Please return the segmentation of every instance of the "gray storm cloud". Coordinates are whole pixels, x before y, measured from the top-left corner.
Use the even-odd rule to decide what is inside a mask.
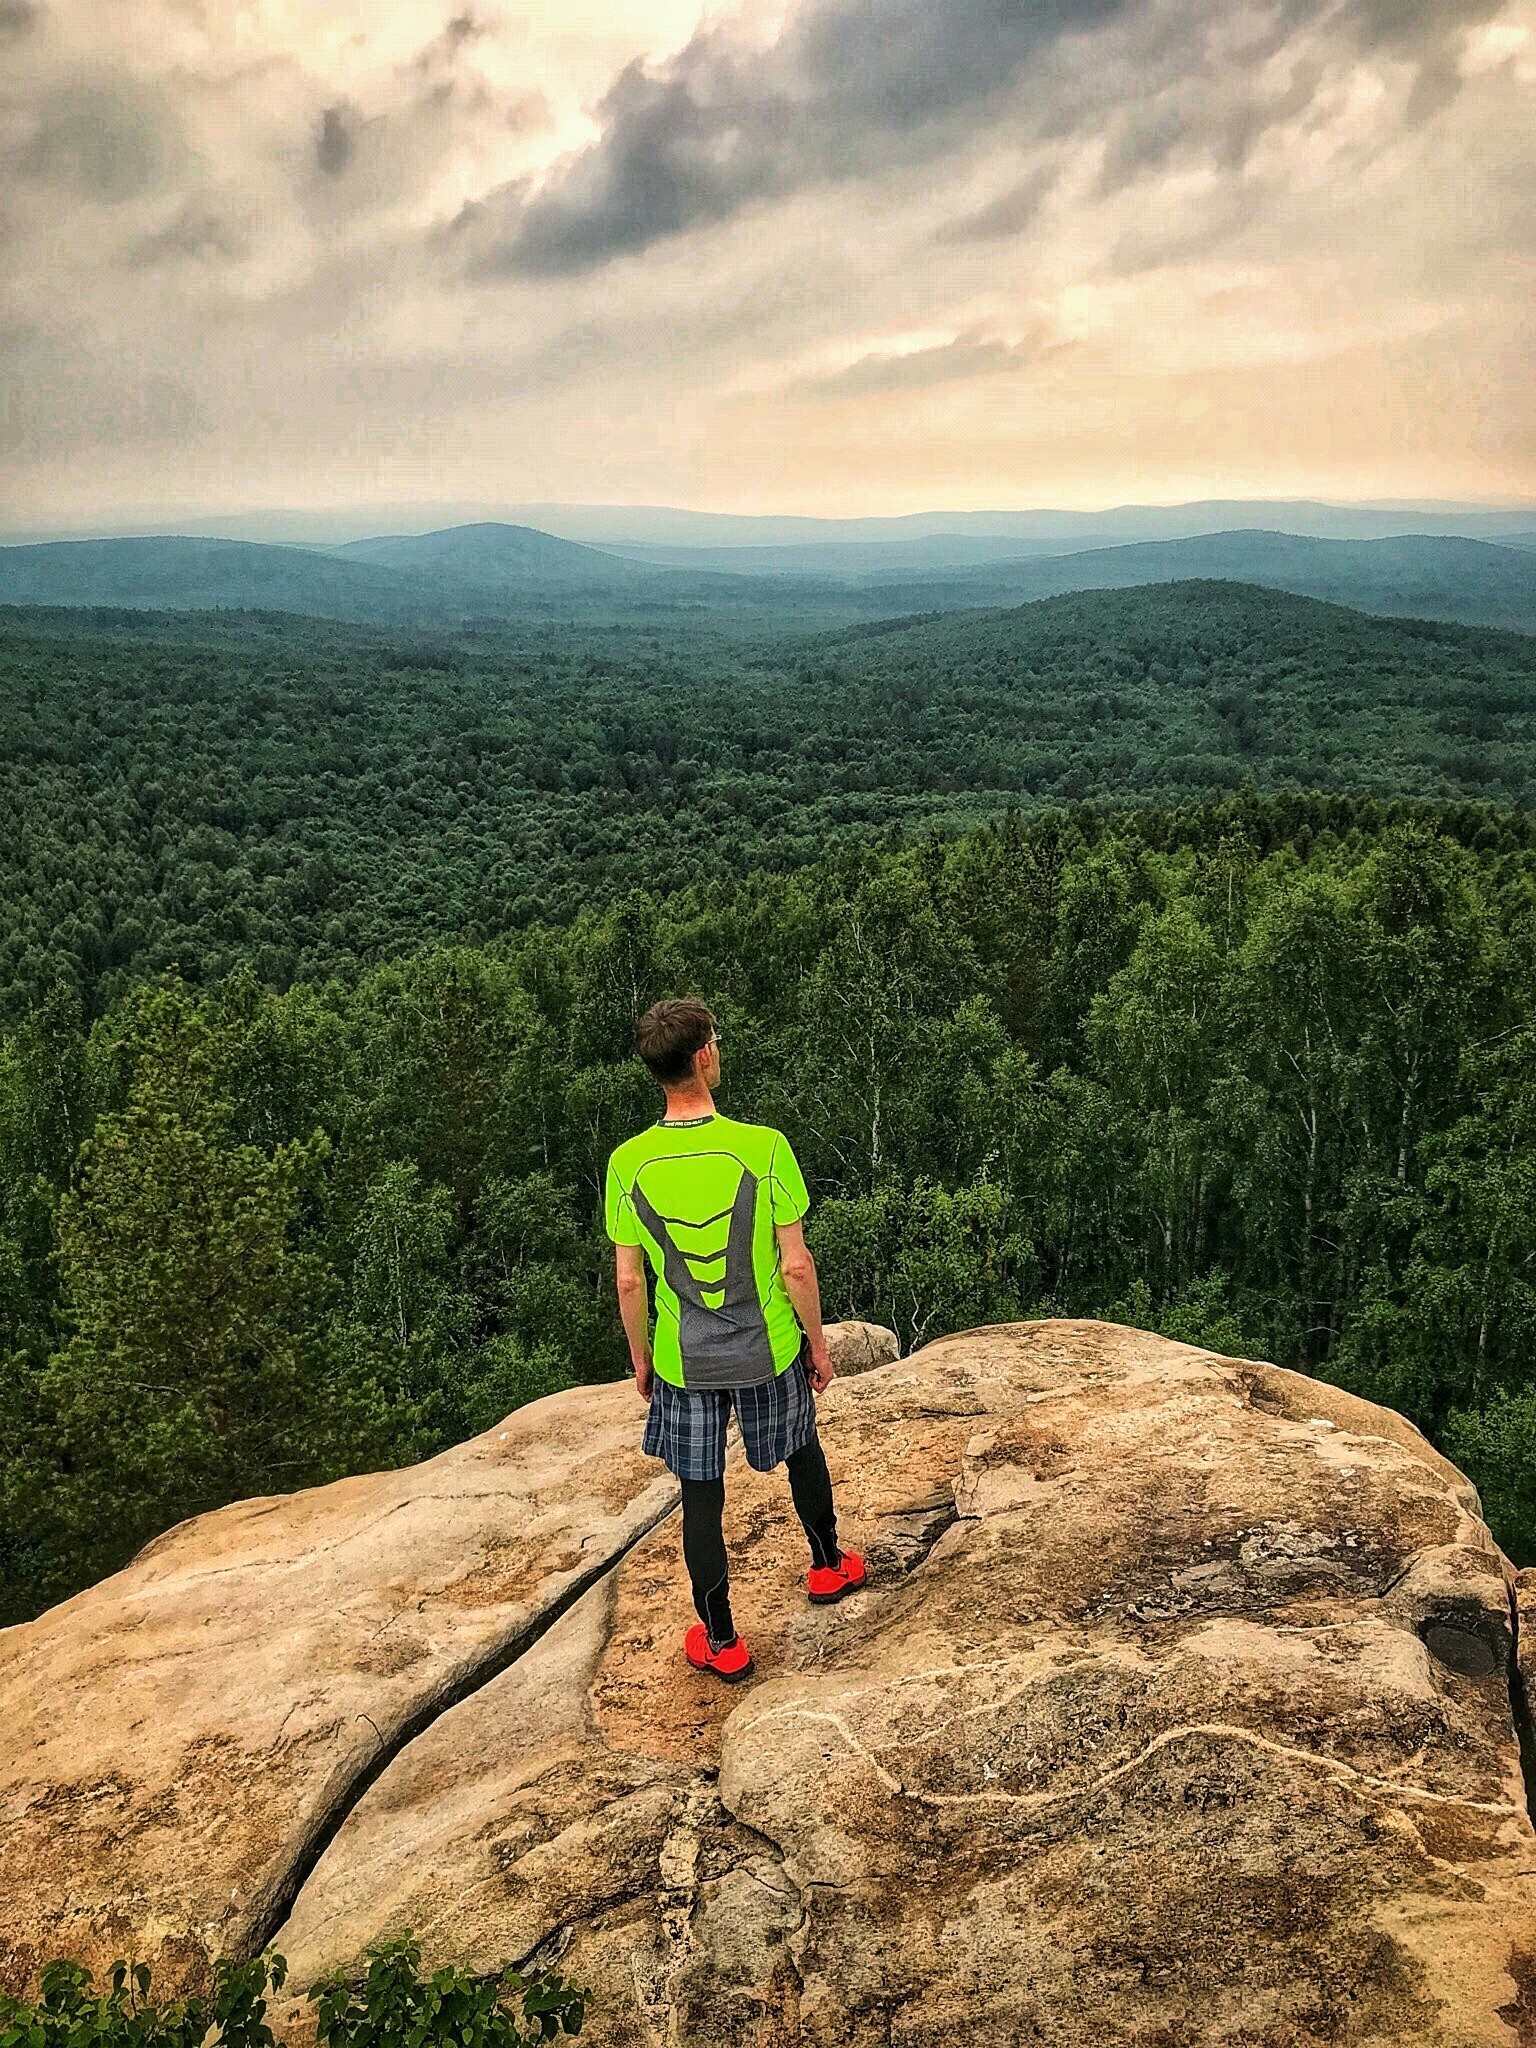
[[[316,165],[324,176],[334,179],[344,174],[354,155],[355,148],[348,108],[339,104],[325,108],[321,116],[315,143]]]
[[[140,238],[128,251],[127,261],[131,268],[192,260],[214,264],[239,263],[249,254],[250,236],[245,227],[200,204],[189,202],[163,227]]]
[[[18,181],[58,187],[85,200],[116,204],[135,198],[155,185],[164,170],[168,129],[167,112],[161,98],[103,74],[81,76],[40,99],[32,110],[31,131],[8,152],[8,166]]]
[[[1419,66],[1418,113],[1442,103],[1455,84],[1454,39],[1498,11],[1499,0],[1288,0],[1249,11],[1223,0],[1158,7],[1110,0],[811,0],[767,50],[748,47],[732,24],[705,29],[667,62],[626,66],[595,111],[600,135],[531,194],[521,182],[481,209],[495,229],[479,260],[486,269],[549,275],[583,271],[802,188],[942,153],[960,126],[1008,116],[1021,139],[1080,132],[1123,103],[1133,117],[1112,156],[1111,176],[1127,176],[1203,141],[1222,162],[1239,165],[1270,122],[1291,116],[1318,86],[1322,63],[1310,55],[1285,92],[1259,82],[1259,63],[1311,32],[1351,54],[1382,48]],[[1126,28],[1136,56],[1105,49],[1106,30]],[[1204,66],[1225,39],[1229,61],[1219,83]],[[1000,222],[1029,215],[1028,196],[1001,203]],[[1229,59],[1235,55],[1255,83],[1246,95]],[[1184,88],[1176,99],[1153,104],[1169,86]],[[972,218],[972,232],[988,233],[986,214]]]
[[[975,210],[946,222],[934,239],[943,243],[985,242],[1013,237],[1030,226],[1056,183],[1056,171],[1051,165],[1038,168]]]
[[[578,271],[736,213],[748,205],[821,180],[866,173],[943,147],[945,125],[999,108],[1021,73],[1061,38],[1099,29],[1127,11],[1132,0],[948,0],[818,0],[795,15],[767,52],[746,47],[733,26],[702,31],[675,57],[658,68],[636,61],[621,73],[597,109],[601,138],[567,164],[532,198],[513,192],[505,234],[484,254],[485,265],[541,274]]]

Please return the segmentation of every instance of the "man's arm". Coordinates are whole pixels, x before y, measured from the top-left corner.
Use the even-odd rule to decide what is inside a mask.
[[[822,1326],[817,1275],[813,1257],[804,1240],[802,1222],[797,1221],[775,1225],[781,1271],[785,1287],[808,1341],[811,1365],[811,1383],[818,1393],[825,1390],[835,1375]]]
[[[649,1337],[647,1292],[643,1250],[637,1245],[618,1244],[616,1248],[616,1283],[620,1312],[630,1349],[637,1390],[642,1399],[650,1402],[654,1371]]]

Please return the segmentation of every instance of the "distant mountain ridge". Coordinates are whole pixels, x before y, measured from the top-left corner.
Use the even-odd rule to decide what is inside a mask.
[[[1255,528],[1062,552],[1010,553],[1016,542],[989,538],[981,562],[966,557],[974,542],[951,536],[917,536],[902,542],[735,551],[753,558],[745,575],[723,566],[724,550],[666,550],[666,560],[643,561],[518,525],[482,522],[421,535],[381,536],[326,549],[188,536],[85,540],[0,548],[0,604],[203,610],[272,610],[372,624],[439,625],[538,617],[622,623],[694,613],[751,630],[800,632],[872,619],[1013,605],[1070,591],[1214,579],[1259,585],[1386,615],[1430,618],[1536,632],[1536,547],[1441,534],[1344,541]]]
[[[24,605],[103,605],[139,609],[273,609],[352,619],[366,617],[385,621],[409,616],[435,599],[431,586],[364,562],[343,563],[318,550],[197,536],[155,536],[139,538],[64,541],[0,548],[0,602]]]
[[[953,574],[948,605],[1016,603],[1072,591],[1211,579],[1252,583],[1390,616],[1437,618],[1523,631],[1536,630],[1536,553],[1522,548],[1450,536],[1407,535],[1366,541],[1325,540],[1273,531],[1243,530],[1162,542],[1133,543],[1051,558],[1031,558]]]
[[[1240,528],[1278,529],[1314,537],[1367,539],[1421,531],[1490,539],[1536,528],[1536,505],[1493,507],[1441,501],[1341,504],[1313,500],[1213,499],[1170,505],[1127,504],[1094,510],[1047,508],[1015,510],[933,511],[859,518],[711,513],[666,507],[533,504],[505,508],[498,516],[518,520],[573,540],[621,548],[736,547],[905,541],[938,536],[966,539],[1003,538],[1072,549],[1143,540],[1179,538]]]
[[[138,609],[227,609],[278,610],[361,623],[437,623],[480,610],[500,616],[538,602],[592,596],[616,598],[645,585],[667,586],[669,573],[518,528],[478,528],[417,537],[387,537],[330,550],[192,536],[158,536],[44,543],[0,548],[0,602],[35,605],[107,605]],[[685,593],[692,581],[680,573],[670,579]]]
[[[1053,508],[946,510],[860,517],[725,513],[652,505],[520,504],[469,502],[217,514],[179,515],[173,525],[157,514],[117,522],[92,536],[64,529],[0,532],[0,544],[190,532],[260,543],[332,548],[388,534],[408,538],[470,525],[516,525],[570,541],[645,556],[655,550],[903,543],[939,538],[965,545],[990,539],[1020,542],[1019,553],[1058,552],[1144,540],[1187,537],[1239,528],[1259,528],[1327,538],[1375,538],[1420,531],[1499,540],[1536,535],[1536,501],[1499,505],[1430,500],[1342,503],[1313,500],[1219,499],[1170,504],[1126,504],[1094,510]]]
[[[479,522],[416,535],[383,536],[351,542],[327,551],[340,559],[418,574],[445,575],[468,587],[502,591],[510,585],[604,590],[648,584],[664,571],[525,526],[498,522]]]
[[[1019,537],[938,533],[898,539],[814,541],[689,547],[670,545],[593,543],[616,556],[657,567],[708,568],[726,574],[830,577],[851,580],[901,570],[944,573],[1005,561],[1063,555],[1114,543],[1103,535],[1086,534],[1054,540],[1026,540]]]

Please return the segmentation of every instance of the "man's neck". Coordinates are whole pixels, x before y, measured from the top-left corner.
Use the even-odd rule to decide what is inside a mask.
[[[715,1115],[715,1108],[711,1092],[708,1088],[696,1085],[674,1091],[667,1091],[663,1122],[695,1121]]]

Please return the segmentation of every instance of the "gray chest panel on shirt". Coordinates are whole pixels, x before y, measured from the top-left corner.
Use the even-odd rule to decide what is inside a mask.
[[[685,1387],[714,1388],[751,1384],[774,1377],[776,1368],[754,1268],[754,1243],[760,1180],[744,1172],[731,1207],[719,1306],[706,1304],[702,1285],[669,1228],[687,1219],[663,1217],[636,1182],[631,1195],[638,1216],[662,1251],[664,1276],[679,1302],[679,1343]],[[714,1265],[719,1254],[699,1262]]]

